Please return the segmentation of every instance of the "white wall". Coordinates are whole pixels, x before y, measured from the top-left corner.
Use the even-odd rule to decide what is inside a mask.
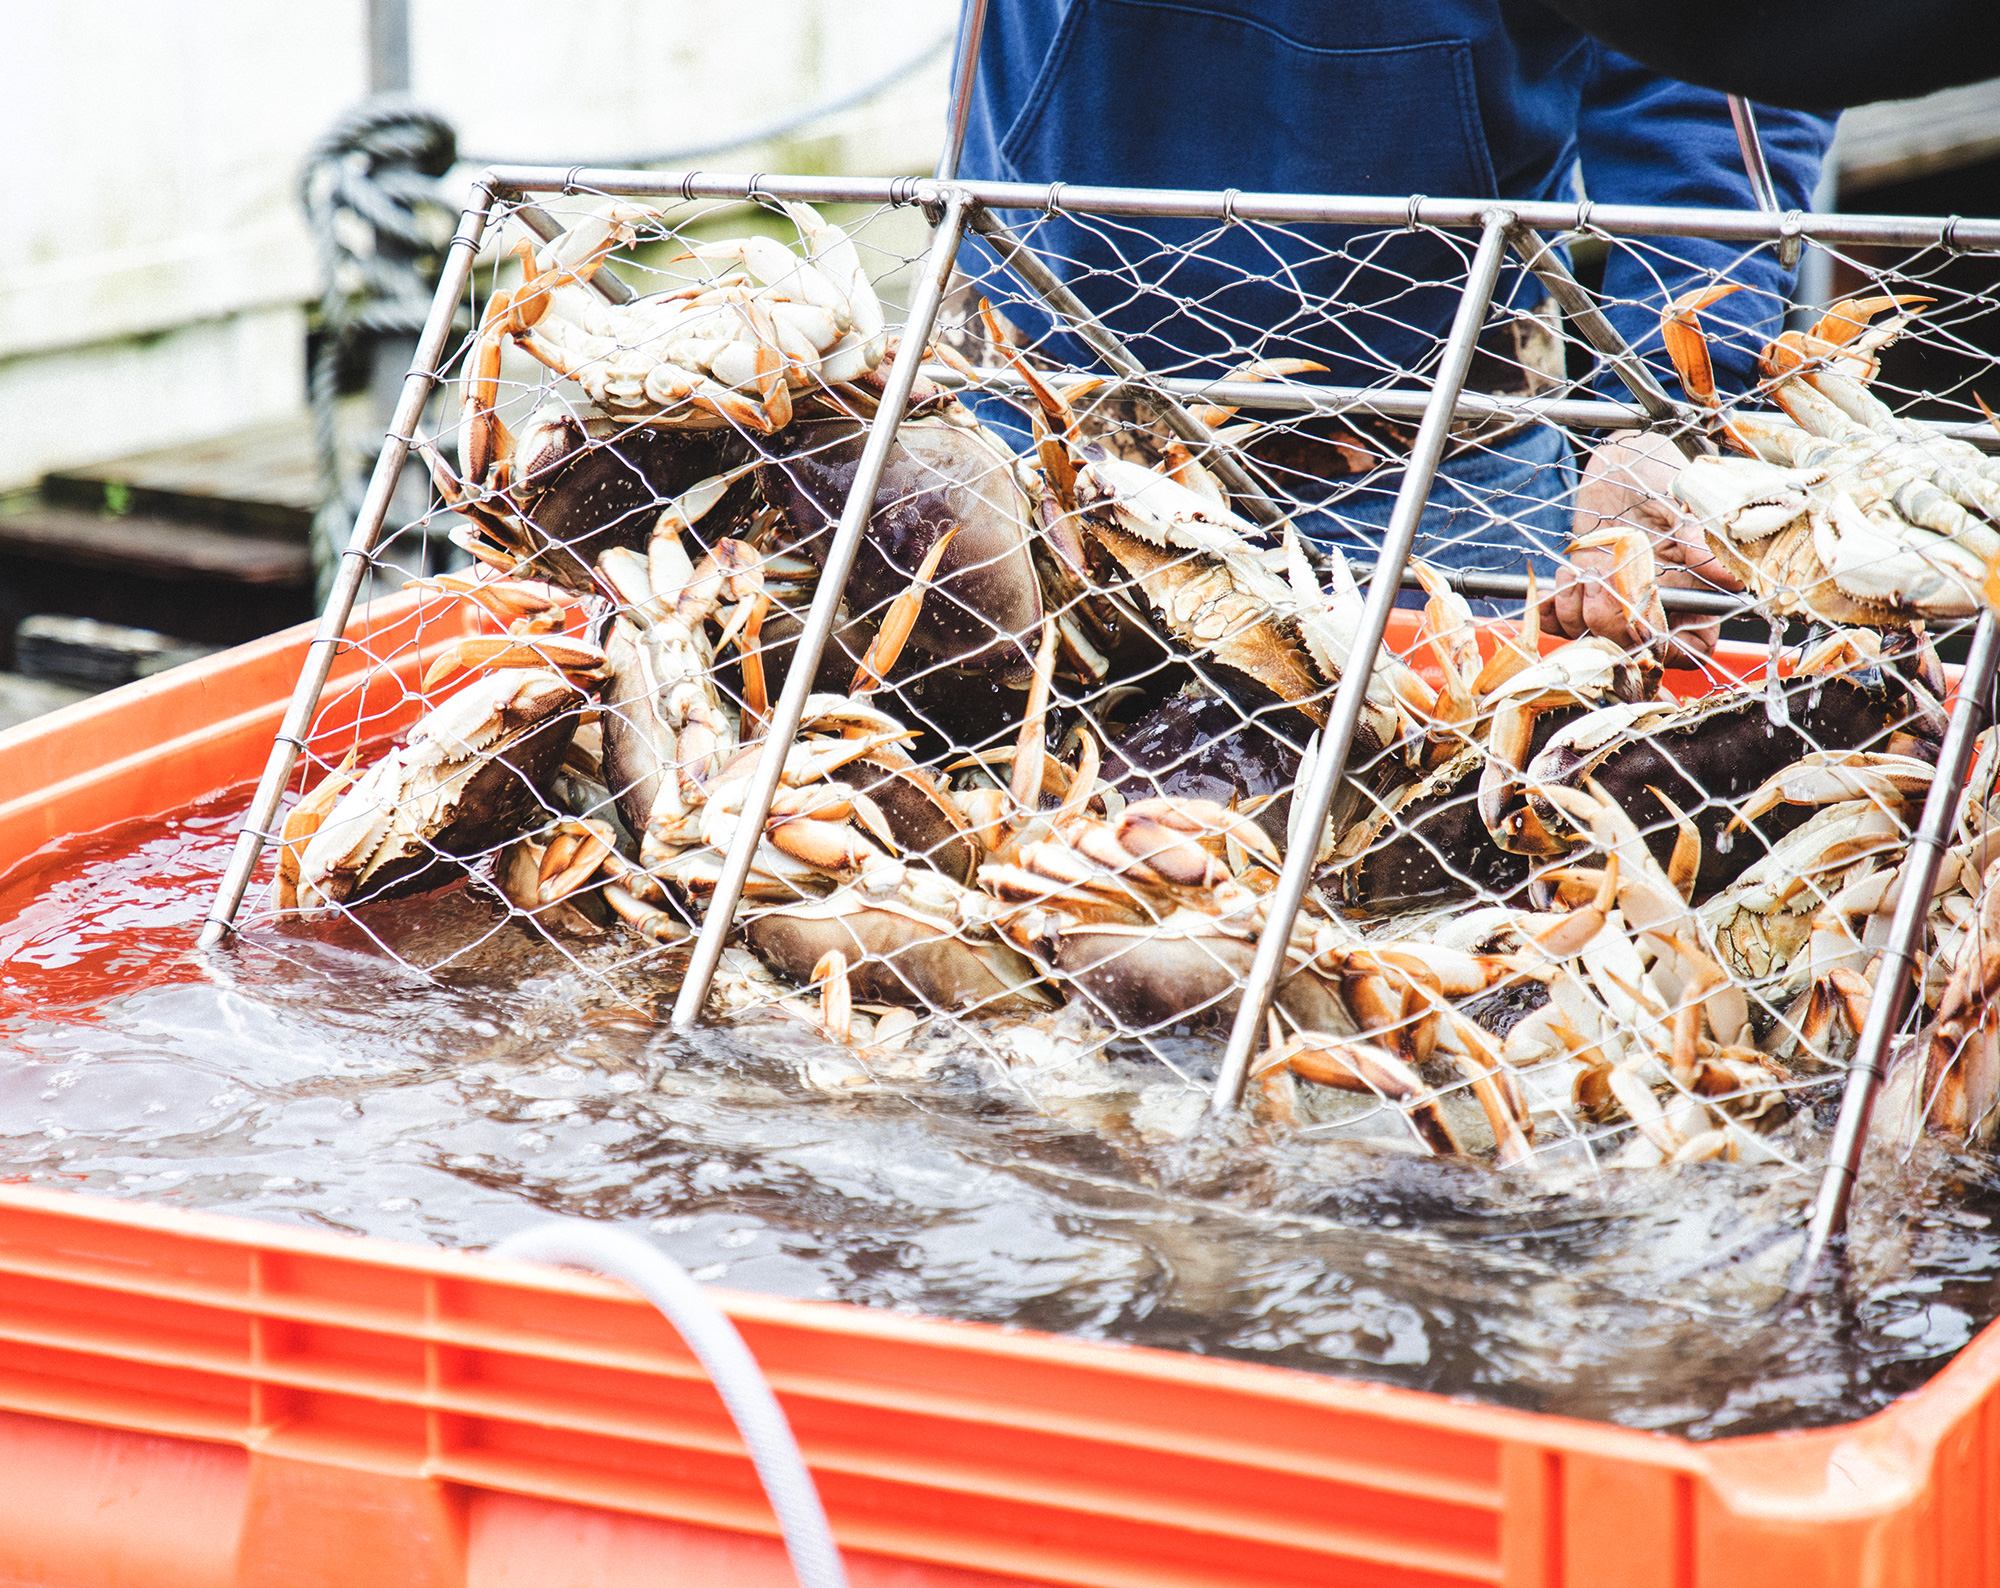
[[[7,93],[0,95],[0,137],[19,154],[0,227],[0,491],[28,483],[50,469],[206,436],[297,412],[303,404],[303,302],[318,295],[316,267],[294,195],[299,165],[317,135],[366,89],[365,1],[75,0],[69,4],[9,8]],[[469,156],[570,162],[674,149],[745,131],[880,74],[953,25],[956,0],[410,0],[413,94],[454,121]],[[910,172],[928,169],[941,129],[948,63],[940,59],[875,102],[817,125],[808,136],[701,161],[713,168]]]
[[[364,82],[362,0],[326,0],[282,9],[248,0],[203,0],[176,7],[113,1],[10,9],[8,93],[0,97],[0,138],[18,154],[0,229],[0,487],[30,480],[48,468],[208,434],[296,408],[302,380],[300,301],[316,292],[309,245],[292,193],[300,153]]]

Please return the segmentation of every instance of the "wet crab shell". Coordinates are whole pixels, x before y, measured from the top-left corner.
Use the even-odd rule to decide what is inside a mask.
[[[899,856],[920,861],[962,885],[971,886],[983,854],[965,822],[932,773],[887,751],[862,756],[827,773],[829,780],[843,784],[870,798],[885,821]]]
[[[303,852],[298,896],[302,907],[394,898],[442,887],[466,874],[459,858],[488,852],[515,835],[545,804],[544,795],[576,732],[587,696],[553,671],[508,669],[477,678],[415,724],[407,743],[367,770],[334,806]]]
[[[1243,690],[1249,698],[1274,701],[1296,710],[1316,728],[1324,726],[1332,690],[1320,676],[1292,627],[1255,595],[1237,588],[1224,566],[1184,550],[1159,546],[1107,524],[1091,523],[1089,537],[1107,565],[1105,573],[1151,608],[1158,632],[1172,637],[1176,648],[1198,655],[1221,675],[1210,679],[1219,687]],[[1354,752],[1357,758],[1375,755],[1383,748],[1365,722],[1357,731]]]
[[[824,955],[836,950],[846,957],[853,996],[868,1001],[984,1015],[1037,1013],[1050,1006],[1034,965],[1014,948],[995,939],[969,943],[954,924],[897,901],[869,902],[844,894],[828,900],[766,909],[745,924],[744,933],[751,948],[768,967],[800,983],[809,982]]]
[[[1783,687],[1786,723],[1774,723],[1763,688],[1741,691],[1725,704],[1703,700],[1652,714],[1635,734],[1619,726],[1625,715],[1646,707],[1615,707],[1581,718],[1556,736],[1527,768],[1527,784],[1579,787],[1593,779],[1626,811],[1662,864],[1670,855],[1678,832],[1660,793],[1686,813],[1702,837],[1702,859],[1695,886],[1702,894],[1728,885],[1765,854],[1769,846],[1811,817],[1809,808],[1782,806],[1757,819],[1755,836],[1717,844],[1738,803],[1768,777],[1813,750],[1878,748],[1912,723],[1912,702],[1887,669],[1854,676],[1791,678]],[[1558,829],[1565,820],[1551,803],[1530,793],[1529,802],[1546,825]],[[1599,722],[1617,730],[1600,737],[1592,731]]]
[[[906,589],[937,538],[956,528],[906,649],[931,662],[971,668],[1014,668],[1029,660],[1044,616],[1040,585],[1032,560],[1029,504],[1008,458],[970,426],[929,419],[903,425],[885,463],[870,527],[844,590],[851,610],[874,617]],[[845,420],[801,423],[784,432],[787,452],[758,468],[758,484],[767,500],[786,511],[807,555],[821,561],[857,470],[866,439],[865,426]]]
[[[675,741],[657,715],[657,685],[641,654],[640,643],[623,623],[610,625],[602,644],[611,675],[603,692],[602,733],[604,769],[618,812],[630,831],[642,834],[646,829],[664,780],[675,773],[666,748]]]
[[[743,441],[731,431],[672,432],[543,412],[524,433],[516,456],[517,482],[510,494],[520,510],[511,523],[487,525],[516,555],[532,559],[532,572],[581,594],[596,589],[590,572],[600,552],[613,545],[643,551],[665,505],[699,482],[739,465],[750,455]],[[727,498],[706,519],[710,525],[726,524],[736,515]],[[737,494],[746,504],[753,491],[746,480]]]
[[[1423,778],[1402,787],[1373,809],[1342,833],[1333,861],[1321,870],[1319,880],[1345,904],[1367,909],[1396,909],[1478,893],[1504,901],[1527,881],[1528,858],[1507,852],[1495,842],[1479,811],[1478,792],[1488,757],[1483,747],[1469,746]]]
[[[1229,807],[1265,795],[1278,796],[1259,808],[1254,819],[1281,847],[1287,839],[1286,819],[1300,763],[1300,752],[1262,719],[1250,716],[1224,695],[1185,691],[1168,699],[1134,724],[1105,751],[1103,773],[1129,802],[1158,796],[1208,800]]]
[[[1059,934],[1054,963],[1063,980],[1077,995],[1123,1029],[1143,1031],[1175,1025],[1203,1029],[1233,1021],[1255,952],[1256,940],[1221,931],[1211,918],[1189,916],[1155,924],[1101,923],[1067,929]],[[1301,1028],[1350,1034],[1357,1028],[1337,988],[1293,954],[1273,1002]]]

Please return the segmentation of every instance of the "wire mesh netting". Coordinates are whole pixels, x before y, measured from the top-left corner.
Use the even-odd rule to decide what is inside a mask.
[[[374,545],[371,606],[309,735],[262,907],[298,921],[336,914],[380,953],[435,973],[406,902],[455,886],[479,900],[483,934],[534,934],[550,961],[645,1005],[676,990],[742,824],[760,831],[708,1012],[738,1025],[805,1021],[825,1037],[829,1085],[977,1051],[1032,1090],[1111,1063],[1181,1078],[1185,1129],[1201,1110],[1286,856],[1311,849],[1311,886],[1290,937],[1249,1102],[1274,1128],[1522,1166],[1601,1167],[1726,1158],[1818,1165],[1808,1116],[1860,1031],[1945,729],[1949,681],[2000,537],[2000,467],[1982,409],[1995,300],[1963,285],[1952,251],[1832,251],[1839,303],[1792,310],[1777,247],[1572,230],[1499,274],[1381,651],[1363,650],[1364,601],[1479,236],[1415,223],[1377,229],[1039,212],[976,217],[929,336],[897,330],[930,238],[920,208],[680,202],[671,190],[646,205],[579,191],[492,219],[449,389],[417,445],[435,484],[434,509]],[[1985,740],[1955,812],[1880,1128],[1990,1135],[1999,1081],[1983,1014],[1995,758]],[[753,776],[896,365],[922,360],[768,814]],[[1367,689],[1332,814],[1317,832],[1293,804],[1318,762],[1340,680],[1361,670]],[[1574,273],[1673,402],[1650,416],[1548,284]],[[464,558],[447,572],[421,560],[447,524]]]

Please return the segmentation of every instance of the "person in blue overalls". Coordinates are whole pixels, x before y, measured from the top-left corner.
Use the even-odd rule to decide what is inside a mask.
[[[1754,208],[1724,94],[1670,80],[1612,51],[1532,0],[990,0],[960,174],[969,179],[1189,189],[1549,201]],[[1312,359],[1336,385],[1412,385],[1427,373],[1451,318],[1471,241],[1463,236],[1029,214],[1010,217],[1086,303],[1159,375],[1216,376],[1249,356]],[[1560,562],[1570,533],[1621,516],[1653,531],[1665,583],[1719,572],[1693,528],[1653,501],[1679,460],[1659,437],[1597,445],[1581,460],[1553,426],[1488,424],[1457,431],[1428,505],[1416,552],[1437,563],[1519,572],[1524,562],[1565,583],[1544,613],[1561,630],[1631,640],[1615,600]],[[1792,282],[1769,250],[1681,237],[1616,242],[1602,284],[1611,322],[1674,381],[1659,355],[1658,310],[1671,294],[1719,269],[1747,287],[1705,314],[1724,390],[1753,383],[1755,349],[1779,329]],[[1292,494],[1320,505],[1302,524],[1317,539],[1370,560],[1400,479],[1395,459],[1409,436],[1387,423],[1320,420],[1274,428],[1250,449]],[[1469,387],[1530,394],[1561,379],[1561,354],[1533,278],[1509,264],[1485,335]],[[1780,207],[1808,207],[1835,124],[1831,115],[1757,107]],[[1090,357],[1038,320],[1016,290],[1007,313],[1056,357],[1090,369]],[[1615,376],[1601,369],[1592,382],[1604,396],[1626,398]],[[1712,640],[1713,624],[1680,636],[1694,650]]]

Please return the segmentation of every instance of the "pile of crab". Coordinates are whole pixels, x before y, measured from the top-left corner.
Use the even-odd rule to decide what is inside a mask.
[[[890,1054],[938,1017],[1002,1028],[1068,1010],[1125,1039],[1201,1031],[1231,1018],[1286,854],[1313,845],[1315,883],[1293,929],[1256,1083],[1258,1105],[1278,1127],[1334,1117],[1356,1097],[1411,1150],[1529,1165],[1577,1144],[1620,1166],[1758,1156],[1859,1029],[1943,730],[1947,684],[1924,623],[1970,612],[1996,538],[1987,460],[1901,426],[1865,385],[1882,331],[1865,303],[1771,346],[1766,369],[1791,422],[1735,414],[1724,433],[1751,456],[1690,464],[1675,490],[1768,610],[1820,619],[1811,640],[1758,681],[1675,696],[1646,537],[1602,533],[1642,645],[1543,639],[1531,598],[1521,625],[1482,624],[1430,569],[1416,650],[1355,657],[1363,600],[1342,560],[1242,518],[1198,458],[1178,442],[1109,448],[1075,409],[1084,391],[1003,348],[1032,397],[1033,446],[1018,454],[955,396],[920,378],[761,834],[733,930],[793,1011],[864,1054]],[[670,986],[742,822],[753,771],[896,347],[850,238],[799,205],[800,251],[763,238],[697,249],[703,281],[614,307],[587,283],[651,212],[614,204],[525,260],[522,287],[492,298],[467,368],[459,469],[427,453],[475,570],[422,583],[485,610],[493,631],[444,648],[423,683],[453,688],[372,766],[339,766],[289,812],[272,889],[280,913],[352,910],[471,879],[553,943],[629,935]],[[1996,1104],[2000,822],[1990,739],[1958,810],[1924,945],[1925,1035],[1907,1049],[1885,1118],[1990,1136]],[[1333,816],[1311,833],[1290,809],[1345,669],[1368,667],[1366,706]],[[516,437],[496,413],[501,359],[512,345],[559,377]],[[1689,391],[1712,397],[1691,300],[1668,323]]]

